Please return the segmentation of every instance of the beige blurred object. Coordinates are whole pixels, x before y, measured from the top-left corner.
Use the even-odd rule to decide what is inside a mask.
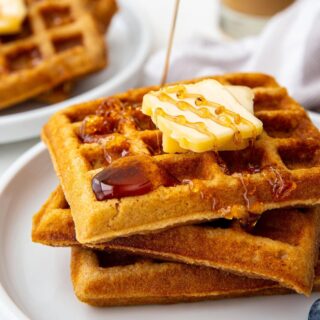
[[[224,32],[233,37],[238,38],[258,34],[273,15],[283,10],[296,1],[294,0],[225,0],[221,0],[221,8],[220,25]]]

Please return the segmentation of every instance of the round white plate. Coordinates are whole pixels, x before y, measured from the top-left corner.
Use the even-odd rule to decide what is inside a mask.
[[[32,216],[40,207],[58,183],[50,161],[48,153],[43,144],[40,143],[31,149],[15,162],[2,178],[0,185],[0,320],[30,319],[35,320],[67,320],[71,319],[84,320],[90,319],[101,320],[110,319],[115,320],[119,319],[140,320],[144,319],[163,320],[211,319],[228,320],[232,319],[245,320],[262,320],[279,319],[297,320],[306,319],[312,302],[320,295],[315,293],[309,298],[296,295],[246,298],[162,306],[157,305],[149,306],[107,308],[100,309],[88,306],[78,301],[73,293],[69,273],[70,248],[52,248],[32,243],[30,237]],[[313,120],[320,128],[320,115],[313,115]]]
[[[108,47],[109,59],[109,64],[107,68],[97,73],[86,77],[79,81],[71,98],[60,103],[47,106],[32,102],[24,103],[20,105],[0,111],[0,144],[28,139],[39,135],[41,128],[51,114],[70,105],[108,95],[125,90],[138,84],[139,79],[139,73],[148,54],[151,42],[150,28],[143,17],[124,2],[126,1],[121,1],[119,11],[112,22],[111,27],[106,37]]]

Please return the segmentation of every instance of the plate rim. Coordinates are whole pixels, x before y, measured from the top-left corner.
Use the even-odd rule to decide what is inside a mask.
[[[55,112],[69,105],[81,103],[81,101],[91,100],[102,96],[102,91],[110,91],[129,80],[141,67],[146,59],[151,48],[151,31],[147,19],[141,17],[136,9],[131,5],[122,0],[120,0],[120,5],[121,10],[118,14],[122,14],[135,23],[139,32],[139,45],[136,51],[136,59],[129,59],[127,66],[118,72],[109,80],[100,84],[99,85],[72,98],[50,105],[44,106],[44,107],[21,112],[0,116],[0,127],[5,126],[22,125],[24,122],[33,121],[48,117]],[[20,138],[6,138],[2,140],[0,138],[0,145],[11,142],[26,140],[26,138]],[[31,138],[33,135],[27,137]]]
[[[40,155],[46,148],[43,142],[39,142],[24,153],[16,160],[13,163],[5,172],[4,174],[0,176],[0,200],[4,192],[12,180],[21,170],[25,166],[34,158]],[[25,314],[18,306],[9,295],[3,286],[3,285],[0,281],[0,315],[9,320],[15,319],[20,320],[31,320]]]
[[[13,163],[0,177],[0,201],[6,189],[9,185],[13,178],[20,172],[22,168],[29,164],[31,160],[38,156],[47,149],[43,142],[39,142],[32,147],[24,153],[16,160]],[[6,291],[1,282],[0,283],[0,315],[1,315],[8,318],[4,318],[10,320],[14,319],[23,320],[31,320],[23,312],[13,300]],[[319,129],[320,127],[320,114],[308,111],[311,118],[319,122]],[[8,315],[12,317],[10,318],[7,317]],[[16,318],[12,318],[13,315]]]

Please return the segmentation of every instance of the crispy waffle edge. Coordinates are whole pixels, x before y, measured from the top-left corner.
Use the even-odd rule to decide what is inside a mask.
[[[183,226],[157,233],[120,238],[101,244],[90,244],[82,246],[102,250],[122,251],[156,258],[212,267],[256,278],[270,279],[281,283],[281,285],[295,290],[300,293],[308,295],[311,291],[314,274],[314,266],[317,260],[320,218],[319,207],[303,210],[307,212],[300,212],[293,208],[289,209],[280,209],[276,211],[266,212],[258,222],[257,229],[262,225],[262,232],[254,234],[247,233],[237,226],[225,228],[202,226]],[[47,201],[33,219],[32,238],[34,242],[52,246],[81,246],[76,239],[74,225],[71,214],[61,188],[59,186],[51,195]]]
[[[252,279],[211,268],[187,265],[169,262],[161,262],[143,259],[130,261],[122,261],[119,265],[105,266],[101,267],[98,257],[94,251],[80,248],[73,248],[71,260],[71,277],[75,293],[80,301],[96,306],[114,306],[148,304],[165,304],[181,302],[194,302],[204,300],[209,300],[229,298],[268,295],[288,294],[293,292],[281,287],[276,282],[260,279]],[[319,274],[317,274],[313,291],[319,291]]]

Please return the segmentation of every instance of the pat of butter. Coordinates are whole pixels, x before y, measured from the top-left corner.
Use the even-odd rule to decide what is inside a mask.
[[[193,84],[170,86],[146,94],[143,99],[142,110],[144,113],[150,116],[155,124],[163,132],[163,150],[168,153],[184,152],[188,150],[195,152],[234,150],[242,149],[248,146],[250,140],[256,138],[262,131],[262,122],[253,115],[253,93],[250,88],[241,86],[224,86],[217,81],[212,79],[206,79]]]
[[[24,0],[0,0],[0,34],[10,34],[20,32],[22,27],[22,24],[26,16],[27,12],[26,6]]]

